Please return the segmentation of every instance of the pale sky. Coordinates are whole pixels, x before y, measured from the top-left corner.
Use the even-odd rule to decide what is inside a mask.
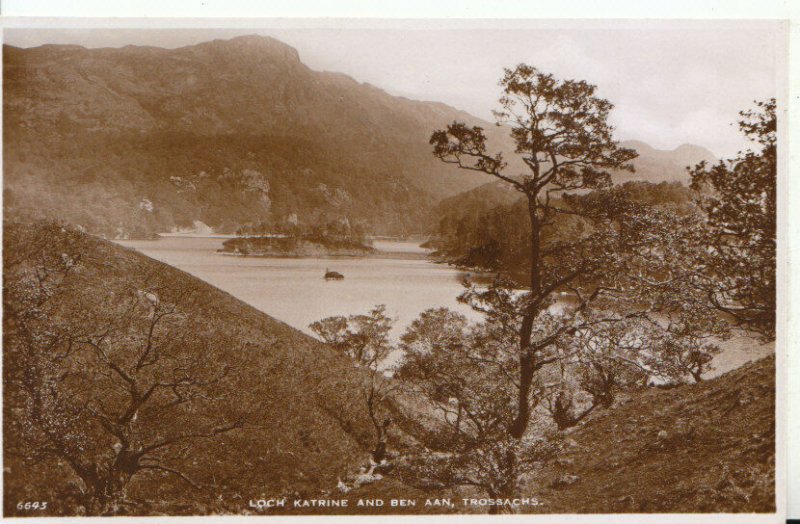
[[[114,47],[132,44],[172,48],[215,39],[247,34],[270,35],[296,48],[302,61],[313,69],[343,72],[362,82],[373,84],[395,95],[443,102],[490,121],[500,93],[497,84],[503,69],[524,61],[560,78],[584,79],[599,86],[599,94],[616,105],[611,117],[619,139],[639,139],[659,149],[672,149],[686,142],[704,146],[720,157],[729,157],[747,145],[734,125],[739,110],[751,107],[753,101],[777,96],[783,81],[777,74],[784,66],[786,28],[775,21],[538,21],[534,22],[472,21],[469,26],[432,21],[385,25],[378,29],[344,21],[306,29],[296,20],[291,23],[273,21],[270,28],[136,29],[5,29],[4,37],[7,44],[27,47],[50,43],[83,45],[87,47]]]

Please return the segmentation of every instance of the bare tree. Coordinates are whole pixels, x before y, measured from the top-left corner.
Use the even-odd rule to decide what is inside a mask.
[[[209,440],[243,426],[245,413],[232,417],[229,409],[218,409],[225,396],[224,381],[232,369],[216,363],[214,340],[177,305],[191,301],[191,291],[162,280],[157,274],[131,274],[126,283],[100,287],[92,277],[99,261],[83,257],[85,239],[80,233],[52,224],[34,229],[17,240],[33,238],[32,245],[18,244],[7,238],[5,268],[4,302],[6,407],[19,410],[5,444],[30,464],[52,457],[65,464],[78,480],[76,497],[89,515],[126,512],[126,490],[132,479],[147,475],[170,475],[194,489],[203,489],[183,469],[197,448]],[[20,230],[12,228],[6,232],[13,236]]]

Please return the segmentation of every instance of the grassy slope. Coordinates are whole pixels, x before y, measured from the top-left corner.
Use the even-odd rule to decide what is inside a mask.
[[[353,471],[366,460],[372,437],[371,428],[365,413],[360,407],[360,392],[346,379],[354,374],[352,364],[311,338],[245,304],[232,296],[172,267],[95,237],[83,235],[79,247],[84,255],[82,276],[89,287],[99,293],[137,284],[147,274],[174,288],[189,289],[187,301],[177,305],[191,314],[214,344],[229,348],[228,354],[236,367],[238,371],[228,390],[229,405],[242,402],[260,406],[259,418],[243,429],[226,435],[202,450],[202,461],[194,475],[227,487],[227,493],[239,493],[238,500],[228,500],[223,511],[245,510],[248,498],[276,496],[286,493],[315,496],[336,486],[336,478]],[[206,494],[192,494],[192,505],[171,502],[184,500],[185,486],[143,476],[133,482],[130,492],[146,504],[135,512],[154,513],[203,512]],[[7,454],[4,492],[8,501],[33,496],[37,485],[65,482],[72,476],[68,469],[58,474],[56,464],[47,462],[29,469]],[[21,252],[36,230],[30,226],[5,224],[5,253]],[[6,419],[16,406],[5,405]],[[211,505],[205,511],[215,511]],[[60,510],[69,513],[69,507]]]
[[[538,511],[563,513],[640,512],[774,512],[775,418],[775,358],[771,356],[749,364],[712,380],[696,385],[687,385],[668,390],[653,388],[634,394],[617,409],[596,414],[570,435],[574,442],[568,455],[546,466],[537,480],[540,490],[534,491],[545,504]],[[558,479],[570,475],[578,476],[577,481],[558,488]]]

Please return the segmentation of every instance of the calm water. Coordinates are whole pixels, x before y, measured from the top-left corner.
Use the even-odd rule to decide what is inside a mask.
[[[378,257],[362,258],[329,257],[311,258],[272,258],[231,256],[218,253],[224,238],[208,238],[166,237],[156,241],[119,241],[123,245],[132,247],[149,256],[181,269],[231,294],[262,311],[308,333],[310,323],[328,316],[366,313],[377,304],[386,304],[388,315],[397,320],[391,334],[397,339],[409,324],[423,311],[432,307],[446,306],[477,319],[477,314],[455,300],[463,289],[460,283],[464,273],[444,265],[434,264],[425,259],[426,251],[413,242],[377,241],[373,245],[383,252]],[[340,281],[322,279],[326,269],[341,272],[346,278]]]
[[[131,247],[151,257],[183,270],[225,291],[264,312],[310,334],[309,324],[328,316],[366,313],[377,304],[386,304],[388,315],[397,320],[391,334],[396,340],[419,314],[428,308],[446,306],[478,321],[479,315],[455,299],[463,289],[460,283],[464,273],[444,265],[435,264],[425,259],[426,251],[413,242],[377,241],[373,245],[382,252],[379,256],[366,258],[270,258],[230,256],[215,252],[222,246],[223,238],[170,236],[156,241],[118,241],[122,245]],[[774,345],[759,345],[748,338],[740,337],[724,343],[724,353],[715,359],[716,370],[712,375],[722,373],[774,351]],[[323,276],[326,269],[341,272],[346,278],[340,281],[324,281]]]

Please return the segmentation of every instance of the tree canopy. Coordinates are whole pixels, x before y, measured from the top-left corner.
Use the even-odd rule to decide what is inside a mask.
[[[707,217],[701,240],[706,252],[698,260],[698,266],[702,271],[702,287],[715,307],[734,318],[741,326],[756,331],[767,341],[775,338],[776,281],[777,157],[777,120],[775,99],[757,103],[756,109],[741,112],[739,127],[743,134],[757,146],[757,150],[748,150],[731,159],[711,166],[702,163],[690,169],[693,188],[701,192],[699,202]]]

